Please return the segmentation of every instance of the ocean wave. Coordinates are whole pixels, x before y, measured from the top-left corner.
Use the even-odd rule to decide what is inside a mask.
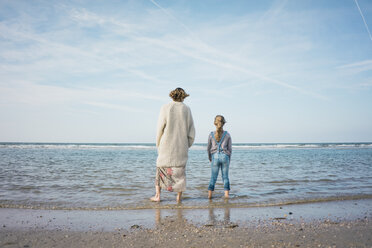
[[[1,148],[24,149],[93,149],[91,150],[98,149],[113,149],[134,150],[138,149],[149,150],[157,149],[156,148],[155,144],[138,144],[140,145],[134,144],[0,144],[0,150]]]
[[[232,145],[233,149],[297,149],[304,149],[309,148],[307,149],[316,148],[372,148],[372,143],[318,143],[314,144],[310,143],[305,143],[307,144],[240,144]]]
[[[322,179],[312,180],[307,179],[301,180],[295,180],[288,179],[284,180],[279,180],[269,181],[265,183],[274,184],[290,184],[305,183],[309,183],[326,182],[330,182],[341,181],[341,180]],[[342,179],[342,182],[344,180],[346,179]]]
[[[122,143],[116,144],[104,143],[100,144],[78,143],[0,143],[0,149],[4,148],[13,149],[90,149],[95,150],[93,149],[135,150],[155,150],[156,148],[155,144],[151,143]],[[232,146],[233,149],[241,150],[260,149],[305,149],[328,148],[338,149],[359,148],[372,148],[372,143],[292,143],[237,143]],[[189,150],[206,150],[207,146],[206,144],[198,143],[192,146]]]

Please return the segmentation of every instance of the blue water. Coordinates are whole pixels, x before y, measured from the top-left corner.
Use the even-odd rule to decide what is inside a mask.
[[[234,144],[230,168],[231,197],[228,201],[223,198],[223,186],[219,175],[213,200],[207,200],[207,189],[210,177],[210,168],[205,144],[196,144],[190,149],[187,167],[187,187],[182,204],[178,205],[175,202],[176,193],[162,192],[162,203],[153,203],[148,200],[154,193],[155,164],[157,153],[155,144],[65,144],[31,143],[0,143],[0,207],[47,209],[120,209],[165,208],[181,207],[186,208],[201,208],[215,206],[248,207],[348,199],[359,199],[372,198],[372,143],[292,144]]]

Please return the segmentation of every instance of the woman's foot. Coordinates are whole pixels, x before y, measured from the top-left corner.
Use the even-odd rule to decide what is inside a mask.
[[[225,198],[229,198],[229,191],[225,191]]]
[[[182,200],[182,192],[178,192],[177,195],[177,203],[180,203]]]
[[[212,197],[212,191],[210,189],[208,192],[208,199],[211,199]]]
[[[160,202],[160,197],[161,191],[160,186],[155,186],[155,192],[156,192],[154,197],[151,197],[150,200],[154,202]]]
[[[155,195],[155,196],[150,198],[151,201],[156,202],[160,202],[160,196],[159,195]]]

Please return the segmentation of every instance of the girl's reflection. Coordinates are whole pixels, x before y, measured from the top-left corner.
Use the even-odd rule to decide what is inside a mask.
[[[221,209],[209,208],[209,220],[210,224],[214,225],[218,223],[219,221],[216,217],[215,211],[219,212],[219,211],[223,209]],[[230,223],[230,208],[226,207],[222,210],[224,211],[224,215],[223,220],[220,220],[225,224]]]

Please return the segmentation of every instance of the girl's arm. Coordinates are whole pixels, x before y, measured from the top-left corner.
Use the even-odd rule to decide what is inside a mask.
[[[228,143],[228,147],[227,148],[230,153],[230,156],[229,156],[231,160],[232,148],[232,140],[230,134],[229,136]]]
[[[211,151],[212,139],[211,135],[209,135],[208,140],[207,150],[208,154],[209,161],[212,161]]]

